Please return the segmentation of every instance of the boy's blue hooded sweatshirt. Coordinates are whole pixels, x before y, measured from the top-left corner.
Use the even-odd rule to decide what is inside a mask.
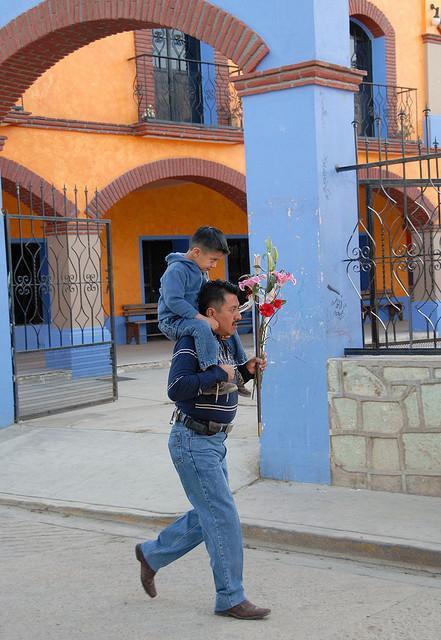
[[[176,320],[177,318],[194,319],[198,312],[197,302],[197,298],[202,285],[208,280],[207,274],[201,271],[197,264],[194,261],[187,259],[183,253],[171,253],[166,258],[167,268],[161,279],[160,294],[158,305],[158,318],[160,322],[167,320]]]

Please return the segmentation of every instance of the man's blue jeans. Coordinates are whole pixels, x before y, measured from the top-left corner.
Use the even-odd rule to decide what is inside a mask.
[[[223,432],[208,437],[200,435],[178,422],[172,428],[169,440],[169,451],[187,496],[194,508],[162,531],[156,540],[143,542],[142,551],[151,568],[156,571],[184,555],[204,541],[209,554],[216,588],[216,598],[215,611],[224,611],[242,602],[245,598],[242,582],[243,562],[242,536],[239,518],[231,491],[229,487],[225,457],[226,453],[225,442],[227,435]]]
[[[194,338],[197,355],[202,370],[206,370],[209,367],[218,364],[219,360],[219,352],[218,342],[213,333],[208,323],[202,320],[195,319],[191,320],[181,318],[173,321],[169,320],[164,320],[159,323],[159,328],[169,339],[176,340],[183,336],[191,336]],[[237,365],[241,365],[249,360],[244,350],[237,332],[227,340],[230,346],[234,360]]]

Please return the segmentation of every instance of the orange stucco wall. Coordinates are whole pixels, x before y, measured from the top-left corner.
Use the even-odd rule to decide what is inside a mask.
[[[136,137],[131,135],[118,135],[14,126],[3,127],[3,133],[8,139],[2,155],[23,165],[60,189],[65,184],[70,192],[76,184],[80,190],[88,185],[89,190],[101,189],[115,179],[129,170],[146,163],[166,158],[195,157],[222,163],[245,174],[244,144],[232,144]],[[23,95],[25,110],[36,116],[47,116],[59,118],[120,124],[130,124],[137,121],[137,106],[133,96],[135,73],[135,62],[128,59],[135,55],[134,32],[127,32],[99,40],[78,50],[60,61],[40,77]]]
[[[245,213],[225,197],[203,186],[189,183],[178,183],[171,186],[160,186],[152,187],[130,194],[111,209],[108,216],[111,221],[115,307],[115,315],[122,315],[122,305],[142,302],[141,273],[140,238],[156,237],[191,236],[197,227],[208,224],[219,227],[228,235],[247,235],[247,219]],[[11,237],[35,240],[44,236],[37,216],[35,222],[10,220]],[[15,198],[3,191],[3,208],[11,213],[17,213],[17,203]],[[211,278],[225,277],[225,261],[220,261],[216,269],[209,273]],[[103,248],[101,257],[103,270],[107,270],[107,256]],[[108,292],[103,291],[104,305],[107,310],[109,302]],[[29,215],[29,208],[23,203],[21,209],[22,214]],[[104,232],[101,240],[105,246]],[[103,282],[107,279],[103,276]]]
[[[433,12],[430,8],[431,1],[425,0],[402,0],[394,2],[390,0],[370,0],[371,4],[377,7],[386,17],[392,25],[395,31],[397,84],[403,87],[416,88],[418,92],[418,104],[419,134],[422,135],[422,111],[426,104],[424,46],[421,34],[428,33],[440,34],[437,29],[431,25],[431,19]]]
[[[25,109],[37,115],[118,123],[131,123],[137,121],[137,109],[133,94],[135,74],[135,62],[129,59],[135,55],[134,38],[132,31],[101,39],[82,48],[60,61],[40,77],[23,95]],[[394,27],[396,37],[397,85],[417,88],[420,112],[426,104],[424,63],[424,50],[421,33],[439,33],[430,21],[433,14],[429,0],[403,0],[393,3],[389,0],[374,0],[373,4],[382,11]]]
[[[194,156],[217,161],[245,173],[243,145],[227,145],[176,140],[140,139],[134,137],[22,128],[7,126],[2,131],[8,138],[4,155],[23,164],[60,188],[65,184],[101,188],[126,171],[146,162],[169,157]],[[133,98],[134,62],[129,60],[135,53],[133,32],[127,32],[99,40],[80,49],[59,62],[40,77],[24,95],[25,107],[36,115],[42,115],[119,123],[128,123],[136,121],[136,104]],[[393,26],[396,35],[397,71],[398,85],[418,88],[418,108],[420,119],[420,135],[422,131],[422,110],[425,103],[424,48],[421,35],[426,32],[437,33],[437,29],[430,24],[432,13],[428,0],[403,0],[392,7],[390,0],[375,0],[374,4],[384,13]]]
[[[103,188],[112,181],[129,170],[149,162],[168,158],[195,157],[220,163],[243,173],[245,172],[244,147],[240,144],[201,143],[193,141],[146,139],[123,135],[98,134],[13,127],[4,127],[4,131],[8,138],[4,153],[4,157],[18,162],[56,186],[60,190],[66,185],[69,191],[68,197],[72,197],[72,189],[76,184],[80,189],[87,185],[91,190]]]
[[[244,148],[242,144],[235,145],[177,140],[142,139],[131,136],[84,133],[5,126],[1,132],[8,137],[3,155],[22,164],[56,186],[60,191],[65,183],[72,199],[73,186],[101,189],[126,171],[143,164],[166,158],[195,157],[215,161],[245,174]],[[68,56],[46,72],[24,95],[25,108],[37,115],[128,124],[136,121],[136,104],[133,97],[134,62],[127,60],[135,54],[133,33],[128,32],[97,41]],[[182,185],[131,194],[112,209],[117,309],[121,304],[141,301],[138,239],[140,235],[190,235],[193,229],[203,223],[215,224],[233,234],[246,233],[245,215],[233,204],[218,194],[199,186]],[[429,23],[433,14],[428,0],[403,0],[393,3],[389,0],[373,0],[374,4],[384,13],[392,24],[396,33],[397,84],[417,88],[420,131],[422,135],[422,112],[426,99],[422,33],[440,33]],[[408,166],[408,176],[417,176],[418,167]]]
[[[135,55],[134,38],[132,31],[101,39],[82,48],[60,61],[40,77],[24,94],[25,109],[37,115],[46,115],[61,118],[72,118],[119,123],[127,123],[136,121],[136,104],[133,98],[133,85],[135,74],[135,63],[129,59]],[[430,22],[433,12],[430,8],[431,0],[402,0],[393,3],[389,0],[376,0],[371,2],[382,11],[394,27],[396,38],[397,70],[398,85],[418,88],[421,108],[425,106],[424,72],[424,53],[421,37],[421,33],[439,33]]]
[[[402,212],[381,194],[375,191],[372,195],[372,206],[375,212],[372,216],[373,230],[376,258],[375,283],[379,295],[391,292],[398,297],[406,295],[409,281],[407,271],[397,257],[403,253],[411,241],[411,235],[405,229]],[[364,226],[360,225],[360,233],[366,233],[366,208],[365,189],[360,188],[360,200],[361,216]],[[356,281],[357,273],[351,273],[352,278]],[[367,276],[371,277],[372,273],[367,270]],[[383,260],[379,259],[383,255]]]
[[[115,307],[115,315],[121,315],[122,305],[142,302],[139,241],[141,236],[190,236],[200,226],[209,224],[221,228],[226,234],[236,235],[247,234],[247,222],[245,213],[225,197],[205,187],[193,184],[184,183],[162,188],[151,188],[131,194],[116,204],[110,211],[108,216],[112,222],[112,236]],[[217,269],[210,273],[210,278],[225,277],[224,263],[219,263]]]
[[[96,41],[78,50],[56,64],[42,75],[24,94],[23,99],[25,111],[30,111],[35,115],[91,121],[124,124],[137,122],[137,107],[133,95],[133,88],[135,76],[135,62],[128,59],[135,56],[134,37],[132,32],[125,32]]]
[[[11,237],[16,238],[37,239],[43,236],[41,225],[36,216],[35,220],[26,219],[24,220],[20,220],[12,218],[9,221],[9,228]],[[17,214],[28,216],[30,215],[30,209],[25,203],[21,202],[19,207],[16,197],[15,197],[4,191],[2,191],[2,207],[4,211],[12,215]]]
[[[429,12],[426,17],[425,0],[408,0],[390,3],[390,0],[375,0],[374,4],[384,13],[394,28],[396,40],[397,82],[399,86],[418,88],[419,111],[425,107],[424,50],[421,34],[429,31],[430,19],[433,12]],[[427,24],[427,28],[422,26]]]

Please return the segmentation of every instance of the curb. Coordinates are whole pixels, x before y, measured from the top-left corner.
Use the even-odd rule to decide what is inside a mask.
[[[390,539],[371,538],[362,534],[337,534],[328,531],[324,533],[315,531],[304,526],[300,529],[290,529],[264,526],[242,519],[241,523],[246,547],[264,548],[324,556],[394,566],[415,571],[422,571],[441,576],[441,548],[432,548],[423,545],[398,543]],[[133,509],[125,509],[79,503],[72,503],[13,495],[7,496],[0,496],[0,505],[38,511],[150,526],[163,527],[174,521],[182,513],[157,513]]]
[[[8,496],[0,495],[0,506],[13,507],[33,511],[55,513],[68,516],[72,516],[133,524],[142,524],[150,526],[166,526],[174,521],[181,513],[160,514],[141,510],[117,508],[80,503],[72,503],[54,500],[48,500],[23,496],[12,495]]]
[[[264,546],[303,553],[346,559],[393,566],[414,571],[423,571],[441,576],[441,549],[431,548],[423,545],[398,543],[390,539],[371,538],[367,535],[359,534],[349,534],[337,535],[333,533],[319,533],[304,526],[301,530],[290,530],[273,527],[260,526],[255,524],[242,521],[242,529],[246,540],[249,546]]]
[[[136,369],[158,369],[166,368],[170,366],[171,360],[167,359],[168,360],[163,360],[142,362],[138,362],[122,364],[117,364],[117,374],[125,372],[123,371],[128,371]]]

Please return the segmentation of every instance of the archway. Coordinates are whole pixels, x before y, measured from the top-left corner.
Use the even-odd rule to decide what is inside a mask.
[[[157,161],[134,168],[113,181],[98,194],[98,201],[94,200],[89,208],[89,214],[106,217],[112,221],[112,247],[114,271],[114,288],[116,343],[122,346],[126,341],[124,307],[133,304],[150,304],[158,301],[160,278],[164,270],[166,254],[187,251],[190,237],[197,227],[209,224],[221,228],[227,236],[231,252],[229,256],[219,262],[211,277],[229,278],[236,282],[240,275],[249,272],[248,228],[246,210],[245,175],[222,164],[197,158],[185,157]],[[143,326],[140,335],[142,343],[149,328]]]
[[[397,85],[396,56],[395,31],[393,25],[382,11],[372,3],[367,0],[349,0],[349,13],[350,17],[359,20],[370,32],[374,38],[384,37],[385,43],[386,77],[386,85]]]
[[[420,189],[414,186],[407,187],[405,194],[401,186],[391,186],[387,185],[387,192],[391,200],[394,200],[398,209],[403,212],[406,207],[410,221],[417,227],[422,227],[429,224],[432,218],[438,211],[438,207],[429,200]],[[369,170],[365,169],[360,170],[358,177],[361,182],[364,180],[376,180],[380,185],[382,179],[386,178],[385,172],[377,168],[370,168]],[[388,169],[387,172],[387,180],[393,180],[402,181],[402,177]],[[381,194],[382,190],[376,186],[374,190]]]
[[[39,214],[43,213],[47,215],[75,216],[77,212],[75,204],[56,188],[41,177],[24,166],[16,162],[0,156],[0,166],[1,186],[4,191],[13,197],[18,199],[29,207],[33,213]],[[19,186],[19,194],[17,194],[17,186]]]
[[[170,179],[178,179],[200,184],[208,187],[225,196],[246,212],[246,199],[245,176],[239,172],[221,164],[197,158],[174,158],[146,164],[130,170],[107,185],[91,203],[90,211],[95,212],[99,215],[103,215],[117,202],[133,191],[159,181]]]
[[[135,30],[158,25],[177,28],[211,45],[247,72],[253,71],[269,50],[260,36],[232,15],[204,0],[159,0],[154,3],[122,2],[115,0],[93,3],[74,0],[46,0],[21,15],[0,30],[0,76],[2,80],[2,90],[0,94],[0,120],[2,120],[19,97],[42,73],[66,55],[95,40],[124,31]]]

